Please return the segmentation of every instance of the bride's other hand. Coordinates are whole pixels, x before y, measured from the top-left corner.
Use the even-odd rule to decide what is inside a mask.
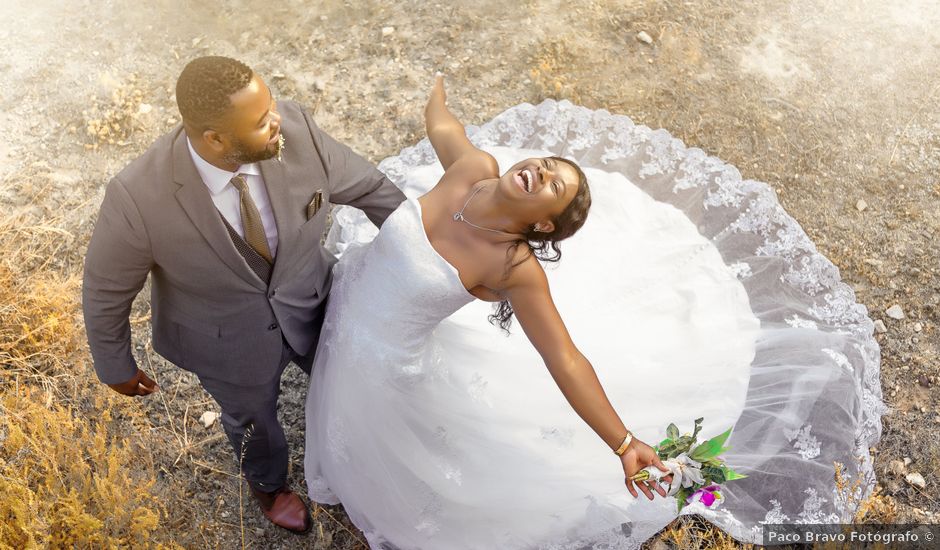
[[[437,72],[434,78],[434,83],[429,97],[429,101],[437,101],[446,102],[446,93],[444,87],[444,77],[441,72]]]
[[[634,438],[630,443],[627,449],[620,458],[624,469],[626,486],[633,497],[638,498],[637,488],[644,493],[649,500],[653,499],[651,488],[661,496],[666,497],[666,492],[657,480],[638,481],[634,482],[631,477],[646,467],[652,465],[664,472],[670,471],[662,462],[653,448],[638,439]],[[670,478],[668,476],[663,480],[668,482]]]

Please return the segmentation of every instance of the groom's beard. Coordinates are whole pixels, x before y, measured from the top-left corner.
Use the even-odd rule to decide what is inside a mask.
[[[229,163],[241,165],[267,160],[274,157],[279,153],[280,147],[280,141],[276,141],[262,149],[257,151],[248,151],[244,143],[236,139],[233,142],[233,149],[224,156],[224,160]]]

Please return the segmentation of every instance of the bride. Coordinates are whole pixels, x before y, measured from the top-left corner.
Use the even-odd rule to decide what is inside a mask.
[[[743,541],[760,542],[760,522],[843,521],[872,485],[867,447],[877,439],[880,396],[867,316],[828,301],[828,309],[802,307],[780,282],[793,275],[765,262],[726,263],[721,248],[740,249],[745,241],[733,239],[757,228],[740,226],[719,207],[733,205],[748,189],[725,187],[712,213],[686,213],[654,200],[623,176],[639,161],[641,177],[657,174],[657,159],[643,158],[630,145],[630,127],[603,112],[582,112],[562,125],[569,105],[520,106],[482,129],[465,129],[446,108],[442,77],[438,77],[425,110],[429,140],[380,165],[408,196],[377,233],[355,210],[337,209],[329,241],[340,257],[308,394],[305,468],[310,497],[320,503],[341,503],[374,548],[579,548],[602,543],[615,548],[636,547],[676,517],[676,507],[656,482],[631,484],[629,477],[647,465],[663,466],[645,440],[660,438],[669,421],[690,429],[693,417],[705,416],[705,438],[733,426],[728,463],[751,477],[728,484],[723,509],[691,504],[682,513],[700,513]],[[851,495],[834,491],[832,459],[840,459],[860,481]],[[589,161],[621,170],[583,169],[558,153],[559,143]],[[691,169],[672,189],[673,194],[696,186]],[[761,281],[763,303],[749,292],[749,282]],[[499,163],[529,156],[499,176]],[[772,324],[767,313],[792,316]],[[558,241],[569,237],[561,263]],[[496,303],[488,320],[484,302]],[[838,330],[823,332],[827,321]]]

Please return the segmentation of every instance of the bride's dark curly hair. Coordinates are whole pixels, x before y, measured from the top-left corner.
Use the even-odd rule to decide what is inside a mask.
[[[508,264],[503,278],[508,277],[510,271],[533,255],[542,262],[559,262],[562,254],[559,246],[559,242],[573,235],[584,225],[591,205],[591,195],[586,176],[578,164],[566,158],[554,156],[548,158],[569,164],[578,174],[579,182],[577,192],[565,209],[553,220],[554,230],[548,233],[535,231],[533,227],[523,234],[524,238],[513,243],[507,252],[508,258],[514,258],[519,246],[524,243],[528,246],[528,253],[518,262]],[[514,312],[508,300],[503,300],[494,305],[494,313],[487,317],[489,321],[507,332],[511,325]]]

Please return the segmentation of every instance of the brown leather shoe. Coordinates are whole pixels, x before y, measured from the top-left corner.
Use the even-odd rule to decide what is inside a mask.
[[[273,523],[294,533],[305,534],[311,529],[312,521],[307,506],[299,496],[285,486],[271,493],[263,492],[252,487],[252,492],[259,504],[265,517]]]

